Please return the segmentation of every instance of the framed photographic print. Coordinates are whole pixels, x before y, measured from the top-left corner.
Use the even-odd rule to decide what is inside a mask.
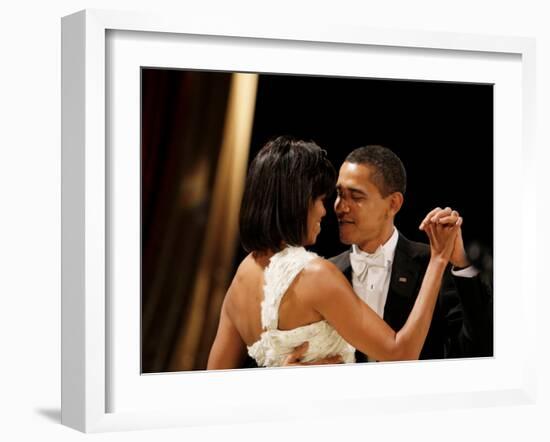
[[[63,18],[62,279],[62,422],[83,432],[240,422],[427,408],[483,406],[533,401],[535,368],[529,365],[534,326],[528,319],[536,307],[533,271],[526,261],[535,243],[527,222],[534,207],[530,197],[534,100],[534,42],[529,39],[314,26],[255,23],[224,24],[106,11],[85,11]],[[435,205],[457,205],[465,219],[464,232],[482,252],[481,269],[491,272],[494,289],[494,357],[269,369],[205,370],[225,291],[243,253],[238,240],[238,213],[248,162],[267,140],[282,133],[316,141],[337,168],[350,150],[365,144],[383,144],[394,149],[406,164],[409,190],[397,227],[412,239],[425,241],[415,227]],[[327,257],[342,251],[334,218],[326,217],[322,240],[312,249]],[[521,269],[505,258],[506,236],[519,231]],[[522,173],[522,186],[508,178]],[[301,393],[289,403],[288,390]]]
[[[469,247],[478,253],[476,265],[484,271],[484,278],[491,280],[493,224],[493,84],[395,80],[364,78],[190,70],[144,67],[141,71],[141,215],[142,373],[204,370],[217,328],[221,304],[230,282],[247,253],[239,244],[237,222],[247,166],[266,142],[283,134],[318,142],[326,152],[328,159],[338,168],[353,149],[362,145],[378,143],[390,147],[404,162],[407,175],[405,203],[397,215],[398,230],[408,239],[427,240],[425,233],[418,230],[419,222],[435,205],[456,207],[467,222],[463,228]],[[327,198],[321,233],[309,248],[326,257],[337,256],[349,247],[340,242],[337,219],[334,213],[335,192]],[[396,331],[404,326],[388,312],[386,319]],[[435,357],[429,340],[423,360]],[[254,361],[245,361],[240,367],[252,366]],[[486,328],[492,327],[492,321],[486,320]],[[493,356],[488,348],[484,355]]]

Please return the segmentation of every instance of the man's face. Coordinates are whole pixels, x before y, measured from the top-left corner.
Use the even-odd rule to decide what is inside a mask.
[[[381,244],[388,240],[393,230],[393,218],[396,211],[392,211],[391,196],[383,198],[378,188],[371,180],[372,166],[344,162],[340,169],[337,184],[337,196],[334,207],[339,223],[340,241],[345,244],[357,244],[363,251],[372,252]]]

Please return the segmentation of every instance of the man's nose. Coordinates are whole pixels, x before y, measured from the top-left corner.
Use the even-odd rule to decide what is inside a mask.
[[[339,197],[335,199],[335,211],[338,213],[344,212],[348,212],[349,211],[349,207],[343,198]]]

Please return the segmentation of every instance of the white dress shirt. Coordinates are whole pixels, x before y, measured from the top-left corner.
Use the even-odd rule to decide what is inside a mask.
[[[369,254],[361,250],[357,245],[353,245],[350,256],[350,260],[352,265],[352,283],[355,293],[365,302],[382,318],[389,288],[391,273],[391,268],[398,239],[398,231],[394,228],[392,235],[386,243],[380,246],[373,254]],[[356,261],[366,258],[368,259],[380,254],[383,256],[383,266],[356,265]]]

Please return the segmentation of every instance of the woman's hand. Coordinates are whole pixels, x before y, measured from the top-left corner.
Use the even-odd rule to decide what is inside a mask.
[[[448,262],[453,254],[458,235],[463,221],[458,212],[448,207],[444,209],[438,208],[431,211],[422,222],[419,229],[425,231],[430,241],[431,257],[438,258]]]
[[[310,343],[306,341],[298,347],[294,348],[293,352],[288,355],[285,359],[282,365],[283,367],[292,366],[303,366],[320,365],[339,364],[343,364],[344,361],[341,355],[328,356],[323,358],[307,362],[303,362],[301,359],[306,353]]]

